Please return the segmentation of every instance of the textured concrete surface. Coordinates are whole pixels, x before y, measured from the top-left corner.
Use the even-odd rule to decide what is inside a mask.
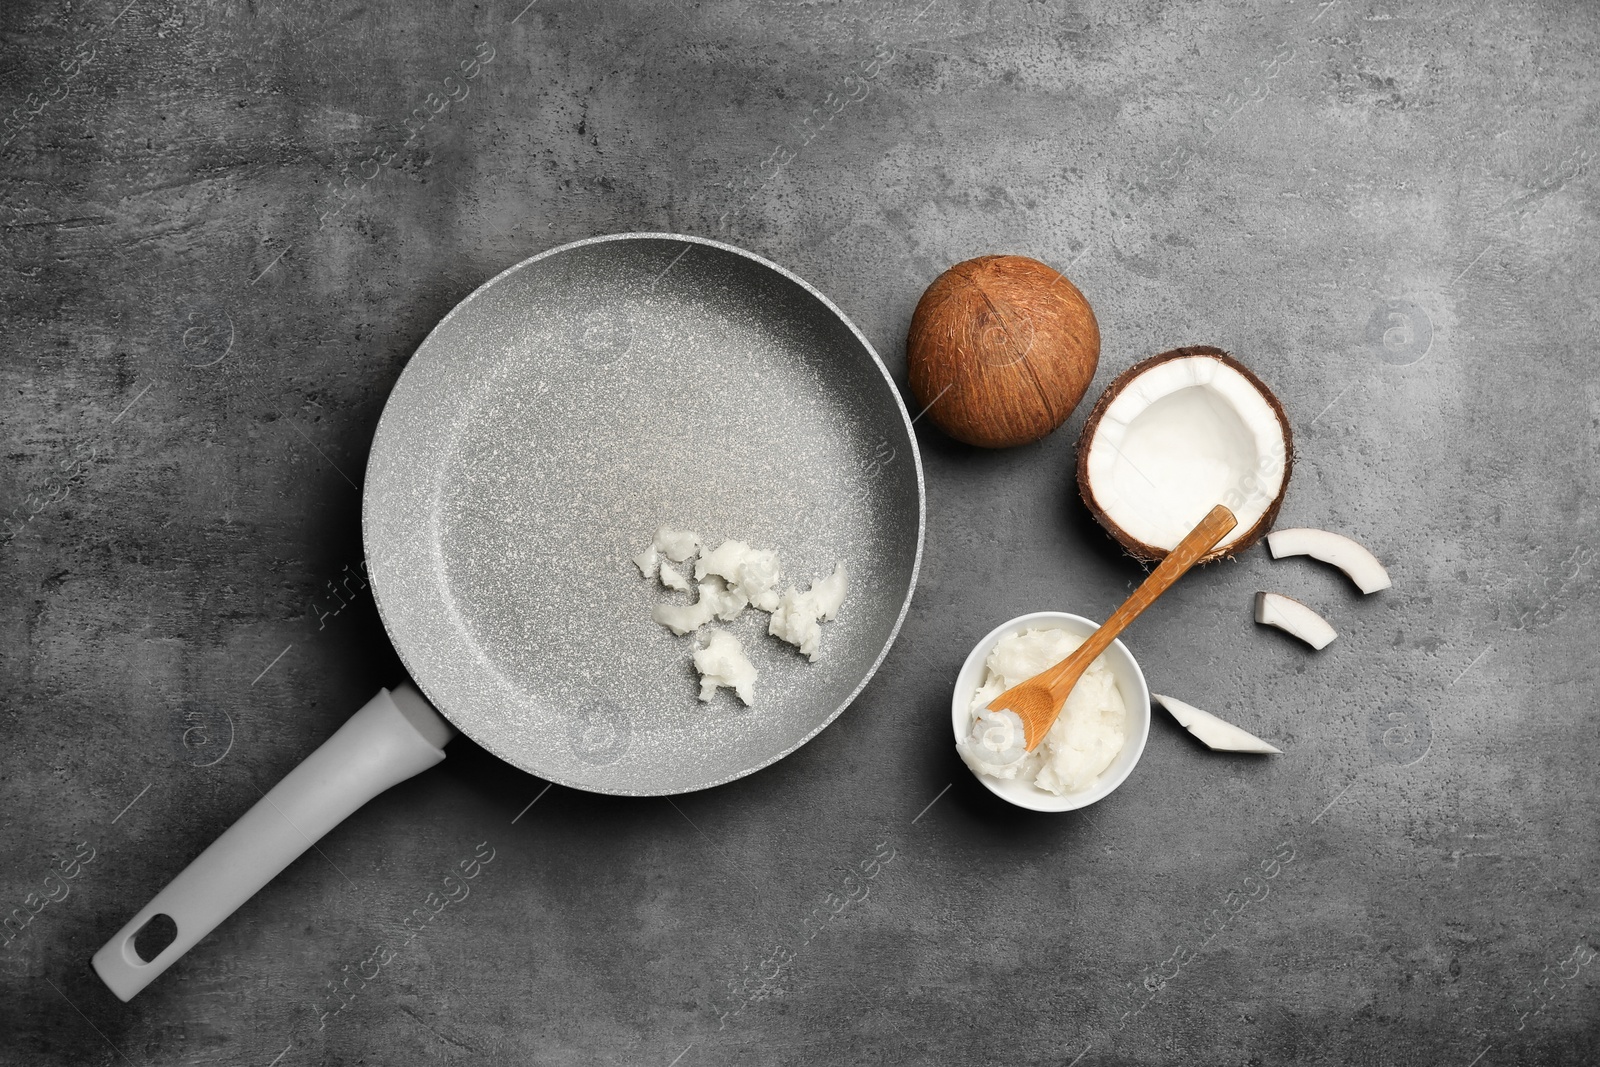
[[[0,1061],[20,1064],[593,1063],[1308,1064],[1568,1064],[1600,1060],[1596,687],[1597,211],[1600,11],[1586,2],[1039,2],[291,4],[51,1],[0,10],[0,341],[2,345],[0,890],[15,925],[0,948]],[[1097,390],[1133,360],[1183,342],[1227,347],[1275,386],[1298,425],[1299,460],[1282,521],[1350,531],[1389,562],[1395,588],[1361,600],[1336,573],[1254,552],[1189,580],[1129,637],[1154,687],[1234,719],[1286,749],[1271,761],[1210,755],[1159,718],[1135,777],[1082,815],[1035,818],[998,805],[955,760],[945,728],[949,684],[970,643],[1001,619],[1040,607],[1104,616],[1140,573],[1085,516],[1068,478],[1083,410],[1038,446],[979,454],[919,424],[929,483],[928,562],[907,628],[864,698],[808,747],[751,779],[672,801],[611,799],[551,788],[466,745],[342,825],[131,1005],[114,1000],[86,965],[104,938],[398,668],[362,583],[358,483],[383,397],[426,330],[478,283],[530,253],[593,233],[646,228],[721,236],[785,263],[835,298],[903,376],[903,336],[920,290],[951,262],[990,251],[1031,254],[1065,269],[1096,307],[1105,336]],[[1307,598],[1342,630],[1321,655],[1250,623],[1258,587]]]

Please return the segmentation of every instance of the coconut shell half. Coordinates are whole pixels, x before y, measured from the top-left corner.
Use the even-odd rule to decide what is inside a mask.
[[[1086,422],[1078,445],[1077,478],[1080,495],[1091,514],[1129,553],[1146,562],[1158,562],[1216,503],[1230,506],[1239,520],[1235,531],[1201,561],[1234,555],[1259,541],[1271,528],[1281,507],[1293,465],[1292,432],[1282,403],[1254,373],[1219,347],[1191,345],[1165,352],[1132,366],[1115,379],[1097,401]]]

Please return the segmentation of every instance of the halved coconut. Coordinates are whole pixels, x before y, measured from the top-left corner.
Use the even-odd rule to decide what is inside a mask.
[[[1237,516],[1237,528],[1201,561],[1232,555],[1254,544],[1269,530],[1279,511],[1292,467],[1292,434],[1282,404],[1259,378],[1224,351],[1210,346],[1192,346],[1166,352],[1134,365],[1113,381],[1091,411],[1079,442],[1077,476],[1080,494],[1091,513],[1132,555],[1151,562],[1160,560],[1218,503],[1227,505]]]

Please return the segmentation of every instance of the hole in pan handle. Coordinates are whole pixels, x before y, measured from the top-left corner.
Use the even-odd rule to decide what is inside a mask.
[[[401,684],[393,692],[384,688],[182,871],[93,956],[94,969],[113,993],[126,1003],[326,833],[377,794],[445,759],[442,748],[456,732],[410,684]],[[157,915],[167,915],[176,926],[176,937],[148,962],[134,950],[137,934]]]

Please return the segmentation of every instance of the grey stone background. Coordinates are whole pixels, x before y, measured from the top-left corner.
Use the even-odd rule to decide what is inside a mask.
[[[0,1062],[24,1064],[582,1063],[1315,1064],[1567,1064],[1599,1060],[1597,873],[1595,575],[1600,203],[1592,157],[1600,92],[1600,9],[1586,2],[932,2],[288,4],[48,0],[0,9],[0,340],[2,344],[0,910],[32,919],[0,949]],[[1389,563],[1395,588],[1363,600],[1335,572],[1255,551],[1195,574],[1129,635],[1153,687],[1227,716],[1285,748],[1266,761],[1207,753],[1159,714],[1135,777],[1088,812],[1043,818],[1001,806],[955,761],[946,724],[950,683],[971,642],[1005,617],[1047,607],[1104,617],[1140,576],[1077,503],[1069,474],[1082,415],[1036,446],[980,454],[919,423],[930,505],[924,571],[910,617],[883,670],[849,713],[790,759],[729,786],[669,800],[618,800],[545,786],[459,741],[442,766],[385,794],[336,830],[130,1005],[120,1004],[87,967],[100,943],[398,668],[359,576],[358,481],[385,394],[426,330],[481,281],[529,254],[594,233],[647,229],[715,235],[783,262],[837,300],[904,380],[904,332],[921,289],[952,262],[993,251],[1032,254],[1068,272],[1097,309],[1104,336],[1097,390],[1132,361],[1184,342],[1227,347],[1275,386],[1295,421],[1300,455],[1282,521],[1351,532]],[[1342,631],[1320,655],[1250,622],[1257,588],[1306,598]],[[489,854],[464,899],[440,906],[444,875]],[[404,918],[443,909],[410,941]]]

